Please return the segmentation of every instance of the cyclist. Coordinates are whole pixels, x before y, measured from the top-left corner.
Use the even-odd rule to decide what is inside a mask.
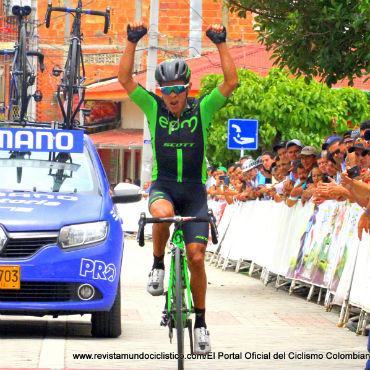
[[[147,117],[153,150],[153,162],[152,184],[149,197],[149,209],[152,217],[172,217],[175,213],[186,216],[207,216],[207,196],[205,188],[207,177],[206,151],[208,130],[213,115],[226,101],[238,84],[238,77],[235,65],[226,45],[226,28],[221,25],[209,25],[206,34],[217,47],[225,80],[210,93],[198,99],[187,97],[191,87],[189,66],[182,60],[167,60],[158,65],[154,75],[162,93],[162,98],[148,91],[135,82],[132,76],[136,46],[138,42],[147,32],[147,26],[142,22],[135,22],[128,25],[127,30],[128,42],[119,66],[118,79],[130,97],[143,111]],[[191,276],[190,282],[193,298],[196,317],[194,329],[194,352],[205,353],[211,350],[209,336],[205,320],[205,300],[207,283],[204,262],[204,257],[209,231],[207,223],[186,223],[183,228],[188,264]],[[169,236],[169,224],[153,224],[153,246],[154,262],[149,277],[147,289],[151,295],[163,295],[164,265],[164,256],[165,246]]]

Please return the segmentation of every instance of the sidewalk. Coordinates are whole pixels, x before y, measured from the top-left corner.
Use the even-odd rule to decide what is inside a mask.
[[[207,304],[207,324],[210,330],[213,352],[210,359],[185,360],[185,369],[339,369],[364,369],[365,360],[355,360],[327,359],[331,355],[354,353],[366,354],[367,337],[358,336],[344,328],[337,328],[338,313],[325,311],[323,307],[298,297],[290,296],[284,291],[276,291],[273,286],[264,287],[260,280],[229,271],[224,272],[207,264],[208,281]],[[123,260],[122,284],[123,334],[119,339],[95,339],[89,337],[89,317],[75,317],[54,319],[0,317],[0,367],[91,369],[177,369],[176,360],[162,359],[113,359],[116,355],[169,356],[176,352],[176,335],[173,344],[169,343],[168,330],[159,326],[160,318],[164,303],[164,297],[153,297],[146,293],[146,280],[152,261],[151,243],[147,242],[145,247],[141,248],[132,240],[127,240]],[[73,354],[94,354],[95,359],[74,359]],[[323,358],[309,360],[310,356]],[[273,359],[278,356],[286,359]]]

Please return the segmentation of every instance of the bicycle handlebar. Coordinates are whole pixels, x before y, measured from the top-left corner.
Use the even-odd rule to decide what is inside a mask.
[[[146,224],[151,223],[174,223],[179,224],[189,222],[206,222],[211,225],[211,229],[212,243],[217,245],[218,241],[218,236],[215,218],[213,214],[212,210],[208,210],[208,217],[184,217],[178,216],[162,218],[147,218],[144,212],[140,214],[139,227],[137,236],[137,240],[140,246],[143,247],[145,243],[144,240],[144,229]]]
[[[81,14],[93,15],[100,16],[104,16],[105,18],[104,31],[105,35],[107,33],[109,28],[110,28],[110,7],[107,7],[105,12],[92,10],[88,9],[84,10],[81,8],[56,7],[52,7],[52,1],[50,0],[49,1],[45,17],[46,28],[50,28],[51,13],[54,11],[70,13]]]
[[[7,55],[11,56],[9,55],[13,55],[15,54],[15,50],[0,50],[0,55]]]
[[[27,51],[27,56],[37,56],[39,61],[40,67],[41,72],[43,72],[45,67],[44,62],[44,56],[42,53],[35,51]],[[0,55],[5,55],[14,56],[15,52],[14,48],[13,50],[0,50]]]
[[[44,55],[42,53],[35,51],[27,51],[27,56],[37,56],[39,61],[40,67],[41,72],[43,72],[45,68],[44,61]]]

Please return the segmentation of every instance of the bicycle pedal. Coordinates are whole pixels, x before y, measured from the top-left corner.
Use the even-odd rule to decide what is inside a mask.
[[[160,326],[167,326],[169,322],[169,316],[167,311],[163,311],[162,314],[161,323],[160,321]]]

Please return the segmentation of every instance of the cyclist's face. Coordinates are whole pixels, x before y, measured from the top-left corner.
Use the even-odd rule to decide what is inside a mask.
[[[189,85],[187,89],[183,92],[176,94],[175,92],[171,92],[171,94],[167,95],[162,93],[162,97],[169,111],[170,111],[178,117],[180,117],[186,106],[186,101],[188,93],[191,89],[191,83],[189,83]],[[164,86],[185,85],[184,81],[180,80],[169,82],[165,82],[161,85]]]

